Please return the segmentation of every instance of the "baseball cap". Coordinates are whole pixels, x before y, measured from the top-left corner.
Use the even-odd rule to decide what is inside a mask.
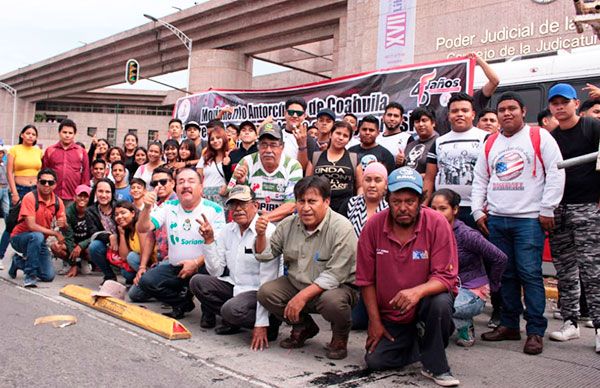
[[[549,101],[558,95],[567,99],[577,99],[577,93],[575,89],[569,84],[563,83],[559,83],[550,88],[548,95],[548,101]]]
[[[264,136],[270,136],[278,140],[282,140],[282,135],[281,128],[275,123],[267,123],[260,129],[258,138],[260,139]]]
[[[240,129],[247,125],[251,126],[256,133],[256,125],[252,122],[247,120],[240,123],[239,127]]]
[[[85,185],[78,185],[75,190],[75,194],[78,195],[85,192],[89,196],[91,192],[91,188],[89,186]]]
[[[89,295],[99,297],[97,296],[104,297],[111,297],[122,300],[125,300],[125,295],[127,291],[125,286],[113,280],[106,280],[100,287],[99,291],[93,292]]]
[[[391,172],[388,178],[388,191],[393,192],[407,188],[416,191],[420,196],[423,191],[423,180],[420,174],[415,170],[409,167],[401,167]]]
[[[190,121],[185,124],[185,130],[186,130],[190,127],[194,127],[198,129],[200,129],[200,124],[195,121]]]
[[[231,201],[236,200],[246,202],[253,200],[255,197],[249,186],[243,185],[235,185],[230,191],[227,199],[225,203],[227,206]]]
[[[332,110],[328,109],[321,109],[317,114],[317,119],[321,116],[325,115],[328,116],[334,121],[336,120],[336,116],[334,112]]]

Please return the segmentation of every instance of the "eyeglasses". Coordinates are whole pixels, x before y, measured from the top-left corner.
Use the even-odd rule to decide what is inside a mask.
[[[302,116],[304,113],[304,111],[299,110],[295,110],[289,109],[287,111],[288,115],[293,117],[294,115],[298,117]]]
[[[269,148],[275,149],[281,147],[281,143],[275,143],[259,142],[258,144],[258,148],[261,149],[265,150]]]
[[[247,209],[251,202],[233,201],[226,205],[226,208],[229,210],[234,210],[237,208],[239,208],[243,210]]]
[[[166,186],[166,185],[169,181],[169,179],[165,179],[167,178],[164,179],[154,180],[150,182],[151,187],[155,188],[156,187],[160,184],[162,186]]]
[[[57,183],[56,182],[55,180],[47,180],[41,179],[37,182],[41,185],[44,186],[53,186]]]

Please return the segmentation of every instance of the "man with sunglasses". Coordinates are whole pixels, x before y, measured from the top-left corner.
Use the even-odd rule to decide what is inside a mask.
[[[241,327],[252,330],[251,350],[262,350],[268,347],[268,342],[276,340],[281,321],[272,316],[268,312],[257,300],[257,290],[263,283],[276,279],[281,273],[280,259],[261,264],[256,260],[253,247],[256,234],[255,227],[258,217],[258,204],[253,193],[247,185],[237,185],[230,191],[226,204],[232,215],[234,221],[227,224],[216,238],[210,222],[206,219],[201,220],[199,231],[205,242],[205,265],[209,274],[195,274],[190,281],[190,290],[210,313],[222,316],[222,324],[215,329],[216,334],[221,335],[233,334],[239,332]],[[266,228],[267,238],[274,232],[275,226],[270,222]]]
[[[143,246],[139,262],[128,262],[131,267],[137,271],[133,286],[130,289],[128,294],[131,300],[135,302],[143,302],[149,299],[149,296],[144,293],[138,286],[139,281],[142,276],[147,270],[149,261],[156,244],[157,260],[159,263],[165,261],[168,257],[168,250],[167,231],[165,226],[155,229],[152,233],[146,234],[147,238],[142,241]],[[149,189],[156,193],[157,200],[155,207],[159,207],[165,202],[169,200],[176,200],[178,195],[174,192],[175,182],[171,170],[165,167],[159,166],[153,171]]]
[[[297,97],[288,99],[285,103],[285,128],[283,132],[284,154],[289,157],[298,161],[304,170],[305,170],[309,160],[312,160],[312,154],[320,149],[315,139],[307,135],[308,131],[308,127],[304,121],[307,116],[306,112],[307,106],[306,102],[303,98]]]
[[[66,226],[66,216],[63,201],[54,194],[57,181],[57,175],[55,171],[45,167],[37,174],[37,191],[28,193],[23,197],[19,214],[18,221],[11,234],[11,245],[19,254],[14,254],[9,273],[14,280],[18,269],[24,270],[23,287],[36,287],[38,280],[50,282],[54,279],[55,273],[50,253],[46,244],[46,237],[53,236],[61,243],[65,241],[63,233],[53,229],[53,222],[56,221],[56,226],[65,232]]]
[[[302,177],[302,167],[298,161],[285,155],[282,130],[276,123],[267,123],[260,129],[258,141],[258,152],[244,157],[237,166],[229,183],[230,190],[237,184],[248,185],[255,193],[259,206],[259,210],[264,212],[272,222],[277,222],[294,212],[295,206],[295,201],[293,192],[294,186]]]

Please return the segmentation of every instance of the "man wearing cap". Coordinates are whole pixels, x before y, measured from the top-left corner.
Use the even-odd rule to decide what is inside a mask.
[[[220,205],[202,198],[202,189],[201,178],[195,170],[188,168],[184,168],[176,175],[176,190],[178,199],[167,201],[159,207],[154,207],[158,197],[154,190],[147,192],[144,197],[144,208],[140,213],[139,219],[136,227],[139,233],[147,233],[163,226],[167,226],[169,256],[168,263],[155,266],[144,273],[139,280],[138,285],[143,292],[172,307],[172,312],[164,314],[177,319],[182,318],[186,312],[192,311],[194,307],[193,296],[187,287],[190,279],[204,264],[204,239],[199,235],[195,225],[201,220],[207,219],[212,225],[218,235],[224,224],[223,210]]]
[[[281,220],[292,213],[295,207],[293,194],[294,186],[302,177],[302,168],[298,161],[284,154],[283,148],[282,131],[276,123],[267,123],[260,128],[258,143],[258,152],[244,157],[237,166],[229,183],[229,189],[233,188],[237,184],[246,184],[255,192],[259,206],[259,210],[269,217],[270,222],[276,222]]]
[[[516,93],[506,92],[499,97],[497,109],[501,130],[487,140],[485,147],[481,147],[474,171],[475,177],[472,189],[472,214],[480,230],[489,237],[490,241],[509,256],[501,284],[501,292],[503,304],[499,325],[493,331],[481,334],[482,339],[487,341],[520,340],[520,314],[525,316],[527,338],[523,350],[526,354],[535,355],[543,352],[543,337],[548,323],[544,316],[545,304],[545,292],[542,274],[542,256],[546,231],[552,230],[554,223],[554,211],[562,198],[564,183],[564,171],[558,170],[557,164],[562,158],[556,142],[546,130],[530,127],[524,123],[526,111],[522,98]],[[526,309],[524,314],[521,289],[523,291]]]
[[[458,268],[458,256],[456,243],[452,229],[444,217],[429,208],[421,206],[423,195],[423,181],[421,175],[411,167],[402,167],[389,174],[387,200],[389,208],[373,215],[362,231],[358,244],[356,282],[359,287],[369,316],[369,324],[365,358],[368,368],[375,370],[399,368],[420,360],[422,364],[422,374],[443,386],[459,385],[459,381],[451,375],[445,351],[450,336],[454,330],[452,317],[454,296],[456,292]]]
[[[194,167],[198,162],[202,154],[203,146],[200,130],[201,130],[199,123],[195,121],[190,121],[185,124],[185,128],[186,138],[193,141],[196,148],[196,154],[197,160],[191,160],[186,162],[186,167]]]
[[[223,159],[223,169],[226,182],[229,182],[237,165],[243,157],[258,152],[258,148],[256,143],[257,139],[257,132],[255,124],[250,121],[245,121],[240,124],[239,128],[240,132],[239,139],[241,143],[239,147],[229,153],[230,154]]]
[[[599,206],[600,194],[600,172],[596,171],[595,160],[565,169],[566,179],[564,194],[559,206],[554,212],[556,223],[550,237],[550,241],[555,267],[557,271],[561,314],[565,322],[561,329],[550,334],[550,340],[564,341],[580,337],[578,319],[580,315],[579,297],[582,291],[580,280],[583,284],[590,314],[596,331],[595,342],[595,350],[600,353],[600,214]],[[554,86],[549,91],[549,109],[558,122],[558,127],[551,132],[558,145],[564,159],[569,159],[597,151],[600,140],[600,121],[591,117],[580,117],[577,113],[579,102],[576,91],[571,85],[562,83]]]
[[[324,151],[328,148],[331,136],[331,132],[336,118],[335,114],[332,110],[328,109],[321,109],[317,114],[317,119],[316,126],[318,131],[317,134],[317,143],[320,151]]]
[[[292,325],[292,331],[290,337],[280,342],[280,346],[287,349],[304,347],[305,341],[317,335],[320,329],[309,314],[314,313],[321,314],[323,318],[331,324],[332,334],[331,342],[326,346],[326,357],[333,359],[344,359],[347,355],[347,342],[352,323],[351,312],[358,299],[358,293],[353,284],[355,271],[356,237],[351,223],[344,217],[329,208],[330,196],[330,185],[328,180],[321,176],[309,176],[300,180],[294,188],[297,214],[289,217],[280,222],[270,239],[266,238],[269,218],[261,215],[256,222],[256,237],[255,246],[256,258],[260,261],[271,261],[282,255],[288,270],[287,275],[263,284],[258,291],[258,300],[266,309],[280,319]]]
[[[54,170],[47,168],[42,168],[37,175],[37,190],[29,193],[23,197],[17,224],[12,231],[10,242],[15,251],[21,253],[13,256],[12,262],[8,273],[11,278],[16,278],[18,268],[24,270],[23,287],[37,287],[37,281],[51,282],[55,275],[52,259],[46,243],[46,238],[52,236],[60,242],[65,242],[63,233],[66,229],[66,221],[64,203],[54,192],[57,182],[57,175]],[[56,225],[60,230],[54,230],[52,225],[55,218]]]
[[[262,263],[256,261],[253,244],[256,236],[255,225],[258,218],[258,204],[253,193],[247,185],[237,185],[230,192],[225,206],[232,212],[233,222],[227,224],[216,239],[210,222],[202,220],[199,230],[205,241],[205,265],[209,275],[195,274],[190,281],[191,291],[199,300],[204,308],[212,313],[222,317],[222,324],[215,329],[216,334],[223,335],[237,333],[241,327],[253,330],[251,349],[260,351],[268,346],[268,341],[276,340],[280,323],[274,316],[269,317],[269,313],[257,300],[257,290],[263,283],[276,279],[280,274],[280,259]],[[266,232],[267,238],[274,232],[275,226],[269,222]],[[225,274],[226,267],[230,273]]]
[[[378,137],[378,143],[387,149],[394,157],[396,166],[402,166],[406,161],[404,152],[408,143],[413,141],[412,137],[408,132],[404,132],[402,127],[403,121],[404,108],[400,103],[394,102],[390,102],[385,108],[383,118],[382,117],[385,129],[382,135]]]

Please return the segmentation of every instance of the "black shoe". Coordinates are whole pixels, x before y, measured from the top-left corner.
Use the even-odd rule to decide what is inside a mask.
[[[213,314],[207,312],[203,312],[201,319],[200,326],[201,328],[210,329],[215,327],[216,325],[216,316]]]
[[[221,325],[217,326],[215,329],[215,333],[218,335],[228,335],[235,334],[241,331],[240,327],[238,326],[231,325],[227,322],[226,321],[222,321]]]
[[[16,279],[17,275],[18,268],[15,259],[13,255],[11,262],[11,264],[8,271],[8,275],[13,279]]]
[[[171,312],[163,313],[165,316],[178,320],[183,318],[186,312],[190,312],[195,308],[195,304],[192,302],[190,302],[183,305],[173,307]]]
[[[277,340],[279,332],[279,329],[282,322],[276,318],[274,317],[270,317],[269,320],[269,326],[267,329],[267,337],[268,341],[273,341]]]

